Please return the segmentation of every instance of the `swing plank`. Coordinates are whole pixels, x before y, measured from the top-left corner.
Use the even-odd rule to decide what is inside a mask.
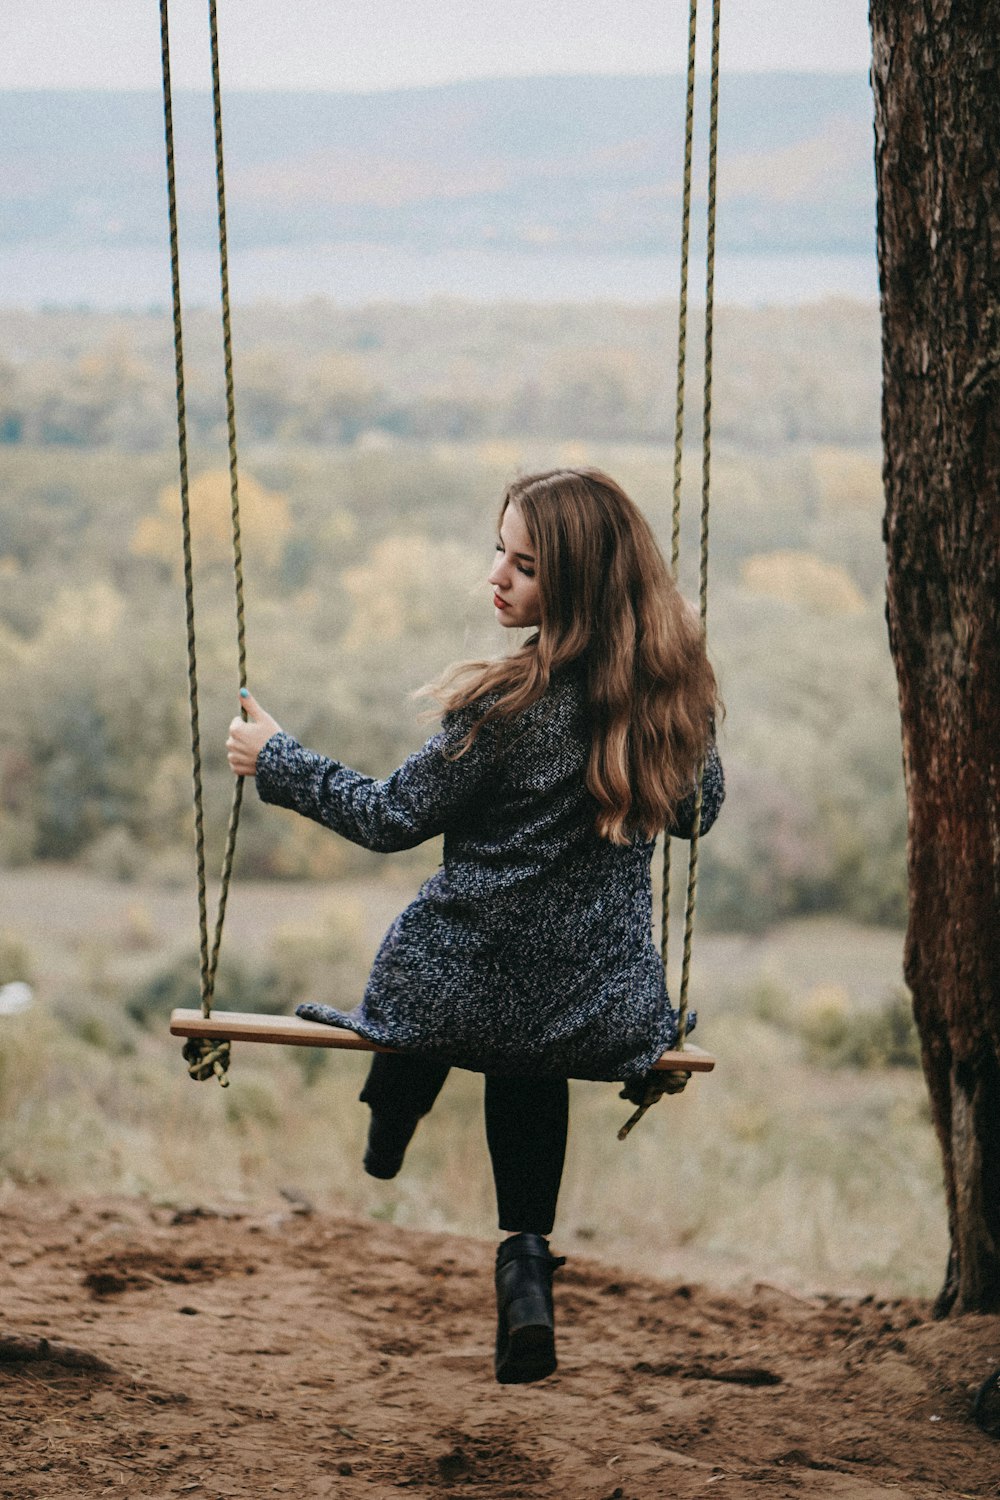
[[[349,1030],[308,1021],[296,1016],[220,1011],[213,1011],[208,1019],[197,1009],[176,1009],[171,1013],[170,1034],[176,1036],[300,1046],[310,1046],[369,1052],[393,1050],[377,1045]],[[715,1068],[715,1057],[690,1043],[682,1050],[666,1051],[654,1065],[657,1070],[672,1071],[709,1072]]]

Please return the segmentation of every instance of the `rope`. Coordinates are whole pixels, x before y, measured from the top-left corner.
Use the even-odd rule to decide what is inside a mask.
[[[687,61],[680,276],[672,504],[671,565],[676,582],[679,570],[687,339],[689,262],[696,64],[697,12],[698,0],[690,0]],[[664,835],[662,852],[661,957],[665,973],[668,965],[670,887],[671,883],[671,839]]]
[[[712,404],[713,337],[714,333],[714,274],[715,268],[721,0],[713,0],[708,178],[703,420],[702,480],[700,522],[699,612],[703,636],[707,634]],[[678,1022],[678,1047],[683,1049],[689,1006],[689,985],[693,929],[696,904],[704,764],[698,770],[693,832],[690,844]]]
[[[706,298],[704,363],[702,470],[700,523],[699,614],[703,635],[707,634],[713,347],[721,10],[721,0],[713,0],[707,205]],[[688,278],[697,12],[697,0],[690,0],[686,103],[678,347],[677,396],[675,412],[671,565],[676,580],[679,561],[688,303]],[[689,849],[681,975],[679,992],[677,1051],[684,1048],[689,1012],[690,971],[696,906],[704,763],[698,766],[692,836]],[[680,1092],[691,1077],[690,1073],[648,1074],[644,1079],[629,1081],[621,1095],[638,1106],[617,1134],[623,1141],[645,1112],[666,1093]],[[661,957],[666,974],[668,955],[670,883],[670,836],[663,835],[661,926]]]
[[[228,240],[225,195],[221,87],[216,0],[209,0],[218,226],[219,258],[227,416],[227,425],[238,660],[238,681],[241,689],[247,686],[245,609],[242,546],[239,506],[238,472],[228,255]],[[217,966],[233,865],[243,792],[243,777],[235,778],[220,881],[220,892],[211,958],[213,984]],[[208,1015],[211,1007],[207,1008],[203,1002],[203,1014]]]
[[[687,61],[684,159],[678,337],[678,363],[675,414],[671,564],[676,579],[679,563],[681,518],[681,496],[685,397],[690,232],[696,64],[697,0],[691,0],[689,14],[688,52]]]
[[[232,869],[242,796],[242,778],[236,778],[227,832],[214,934],[209,944],[204,832],[204,806],[199,721],[189,470],[187,442],[179,246],[170,62],[168,0],[160,0],[161,51],[170,245],[185,601],[199,928],[201,1011],[206,1018],[210,1016]],[[231,506],[240,686],[246,685],[245,609],[238,497],[238,480],[223,159],[220,78],[215,0],[209,0],[212,59],[221,290],[222,297]],[[192,1038],[182,1051],[193,1079],[217,1077],[223,1086],[228,1085],[229,1042]]]

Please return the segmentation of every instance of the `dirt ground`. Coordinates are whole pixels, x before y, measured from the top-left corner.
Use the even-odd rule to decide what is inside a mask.
[[[1000,1495],[1000,1444],[969,1417],[975,1391],[1000,1362],[1000,1318],[973,1317],[934,1323],[924,1302],[824,1295],[804,1298],[772,1284],[725,1293],[700,1285],[623,1276],[597,1261],[574,1257],[557,1278],[560,1370],[534,1386],[501,1388],[492,1380],[492,1247],[476,1241],[319,1214],[294,1201],[260,1211],[157,1207],[131,1199],[66,1200],[39,1190],[16,1190],[0,1201],[0,1496],[7,1500],[41,1497],[267,1497],[486,1497],[495,1500],[654,1500],[670,1496],[918,1497]]]

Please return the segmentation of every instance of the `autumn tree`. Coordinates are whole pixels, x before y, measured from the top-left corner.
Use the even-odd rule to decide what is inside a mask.
[[[898,679],[908,811],[909,917],[905,957],[945,1175],[952,1249],[938,1311],[1000,1311],[1000,501],[1000,98],[996,10],[983,0],[871,0],[883,358],[883,429],[889,637]]]
[[[192,479],[189,496],[193,549],[197,566],[232,568],[232,530],[230,480],[228,470],[214,469],[201,472]],[[280,560],[292,525],[286,500],[282,495],[269,492],[249,474],[242,475],[240,486],[241,529],[260,564],[273,569]],[[181,497],[177,485],[167,485],[160,491],[156,513],[143,517],[134,531],[131,548],[134,555],[155,557],[171,566],[177,578],[182,576],[183,558],[177,541],[180,534]]]

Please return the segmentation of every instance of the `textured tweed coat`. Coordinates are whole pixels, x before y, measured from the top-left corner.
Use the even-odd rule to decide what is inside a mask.
[[[319,1003],[299,1006],[299,1016],[349,1028],[378,1044],[413,1051],[483,1073],[618,1080],[643,1073],[676,1038],[676,1015],[668,1002],[662,966],[651,936],[651,841],[616,846],[596,835],[596,805],[584,784],[591,735],[581,673],[571,668],[555,677],[544,697],[516,718],[486,723],[467,754],[454,754],[485,701],[446,716],[441,730],[389,777],[379,781],[302,747],[286,733],[275,733],[258,755],[256,783],[261,800],[296,810],[368,849],[384,852],[405,849],[444,832],[444,863],[392,925],[379,948],[360,1008],[347,1013]],[[713,824],[725,793],[721,768],[714,745],[705,767],[701,832]],[[694,794],[678,810],[674,834],[692,836]]]

